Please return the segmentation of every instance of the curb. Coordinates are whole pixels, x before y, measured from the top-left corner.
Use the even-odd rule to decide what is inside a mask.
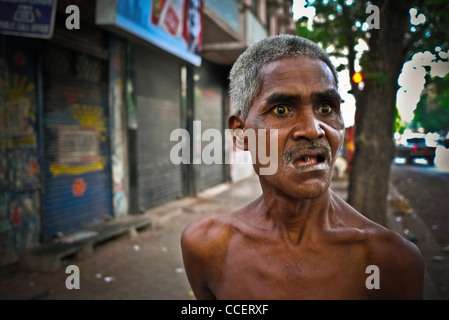
[[[58,242],[51,242],[37,246],[25,251],[21,256],[19,262],[19,266],[24,270],[41,272],[46,273],[52,273],[60,271],[66,265],[65,260],[72,258],[78,260],[84,260],[94,255],[94,247],[106,242],[122,236],[127,236],[134,237],[138,231],[150,227],[152,223],[149,219],[140,217],[125,217],[119,218],[115,221],[96,226],[82,231],[83,235],[80,240],[76,240],[76,233],[71,240],[70,236]]]

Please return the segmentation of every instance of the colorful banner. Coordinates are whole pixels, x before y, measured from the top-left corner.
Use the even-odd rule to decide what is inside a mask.
[[[145,1],[123,0],[117,0],[116,4],[116,8],[111,9],[112,2],[105,0],[97,0],[96,22],[100,25],[113,25],[132,34],[136,35],[145,40],[197,66],[201,65],[201,60],[202,16],[203,2],[200,0],[149,0]]]

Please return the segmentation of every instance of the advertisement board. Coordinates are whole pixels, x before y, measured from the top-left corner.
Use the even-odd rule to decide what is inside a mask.
[[[114,2],[105,0],[97,0],[96,22],[98,25],[113,26],[139,37],[197,66],[201,65],[201,58],[202,14],[203,2],[200,0],[148,0],[144,1],[122,0],[118,0]]]

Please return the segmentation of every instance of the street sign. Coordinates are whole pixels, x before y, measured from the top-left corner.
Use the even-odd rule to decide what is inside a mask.
[[[4,0],[0,0],[0,33],[19,36],[42,38],[51,38],[53,33],[54,22],[56,7],[56,0],[24,0],[18,1]]]

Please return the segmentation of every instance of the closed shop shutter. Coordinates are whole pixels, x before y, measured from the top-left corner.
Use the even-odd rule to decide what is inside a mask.
[[[35,245],[39,241],[41,204],[40,203],[40,168],[38,143],[39,137],[39,107],[37,96],[35,47],[32,42],[22,37],[9,37],[0,35],[0,267],[17,262],[22,251]]]
[[[172,131],[180,127],[181,120],[180,99],[180,62],[168,55],[155,53],[137,45],[134,49],[135,94],[137,106],[137,122],[135,166],[131,165],[131,170],[135,170],[134,176],[136,180],[138,209],[145,210],[177,199],[183,196],[182,174],[181,166],[173,164],[170,159],[170,152],[173,144],[170,140],[170,135]]]
[[[198,69],[197,80],[195,91],[195,119],[201,121],[201,128],[202,132],[208,129],[218,129],[222,137],[224,136],[223,109],[223,98],[222,94],[223,90],[221,78],[225,73],[218,67],[211,64],[204,60],[201,68]],[[221,154],[222,164],[205,164],[203,160],[197,169],[197,176],[198,192],[219,184],[225,182],[225,174],[223,157],[224,145],[222,139],[222,146],[221,150],[213,149]],[[211,142],[203,141],[202,146],[202,150]]]
[[[47,42],[43,52],[44,130],[44,173],[45,177],[43,203],[44,213],[43,234],[46,241],[52,238],[59,232],[68,233],[102,222],[112,214],[110,165],[109,160],[107,90],[107,61],[91,55]]]

